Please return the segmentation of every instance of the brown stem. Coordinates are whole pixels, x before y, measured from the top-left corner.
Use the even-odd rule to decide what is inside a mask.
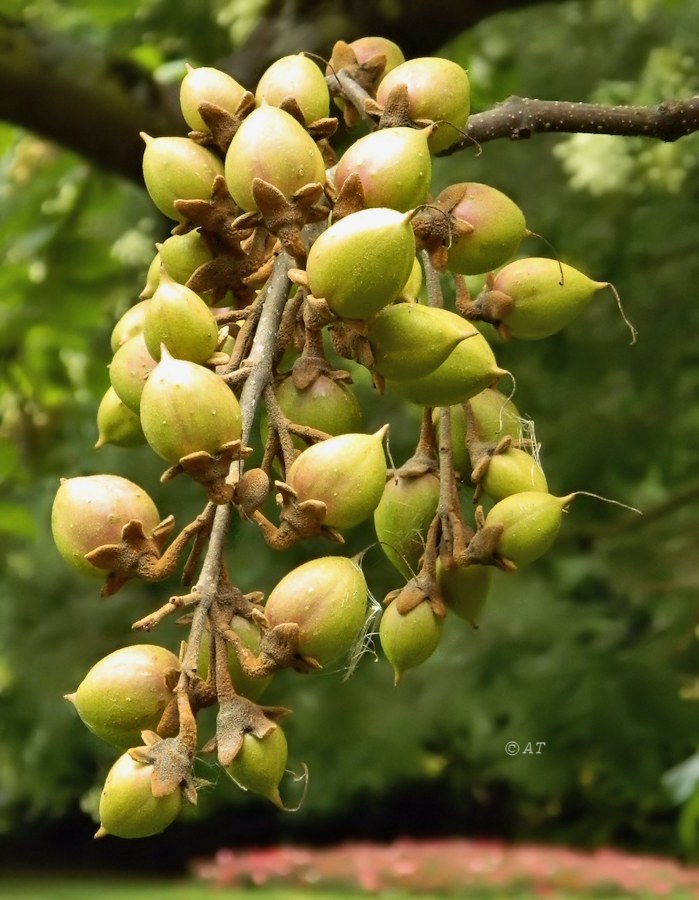
[[[672,142],[699,130],[699,97],[667,100],[655,105],[643,106],[620,106],[564,101],[547,101],[511,96],[494,108],[471,116],[464,129],[465,136],[442,155],[448,155],[473,146],[473,139],[480,144],[497,139],[525,140],[537,133],[587,133],[654,138],[666,142]]]
[[[428,305],[432,307],[443,308],[444,302],[439,274],[433,265],[427,251],[423,250],[421,254],[423,262],[425,274],[425,278],[428,294]]]

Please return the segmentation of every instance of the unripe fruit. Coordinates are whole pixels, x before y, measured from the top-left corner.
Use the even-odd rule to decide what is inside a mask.
[[[461,342],[452,352],[443,363],[434,370],[420,378],[392,379],[388,383],[395,392],[409,401],[422,406],[446,406],[464,402],[495,382],[507,372],[498,366],[491,348],[483,336],[475,330],[474,336]]]
[[[349,44],[360,64],[380,54],[386,56],[386,64],[381,77],[382,79],[393,69],[405,61],[404,53],[399,46],[385,37],[377,36],[364,36],[353,41]]]
[[[272,589],[265,606],[265,615],[271,627],[292,621],[300,627],[298,653],[315,659],[324,667],[346,654],[353,646],[364,624],[367,604],[367,586],[361,569],[353,560],[343,557],[326,557],[314,559],[292,570]]]
[[[323,74],[317,65],[302,53],[282,57],[269,66],[260,78],[255,95],[258,106],[265,103],[276,107],[280,105],[284,99],[290,96],[295,99],[302,112],[307,125],[329,115],[329,91]]]
[[[252,192],[253,179],[257,177],[275,186],[285,197],[289,197],[308,183],[325,183],[325,165],[318,147],[305,129],[288,113],[273,106],[265,105],[254,110],[243,120],[227,151],[225,165],[225,178],[232,197],[242,209],[249,212],[258,210]]]
[[[260,698],[273,679],[272,675],[260,678],[254,678],[245,673],[239,662],[237,654],[233,646],[229,644],[227,649],[228,661],[228,667],[231,677],[232,683],[236,693],[251,700],[256,701]],[[239,637],[246,648],[255,654],[259,653],[260,641],[260,629],[254,622],[236,614],[231,618],[230,627]],[[202,636],[200,648],[198,672],[201,677],[206,679],[208,675],[209,649],[210,634],[206,631]]]
[[[443,627],[443,619],[436,616],[428,602],[422,602],[404,615],[398,612],[395,600],[383,612],[380,623],[379,636],[383,652],[394,670],[394,684],[398,683],[404,671],[422,664],[434,653],[440,641]]]
[[[520,565],[534,561],[544,554],[554,542],[560,528],[563,511],[576,495],[574,493],[560,498],[544,492],[527,491],[514,494],[503,499],[490,510],[485,521],[486,526],[493,525],[502,525],[504,529],[498,545],[498,553]]]
[[[430,150],[433,154],[445,150],[460,138],[459,130],[465,126],[470,110],[470,86],[466,72],[458,64],[445,59],[433,57],[422,57],[408,60],[395,68],[382,80],[377,92],[377,102],[384,105],[391,91],[399,84],[405,84],[408,91],[409,113],[412,119],[428,119],[439,123],[429,139]]]
[[[165,681],[168,670],[179,670],[179,659],[167,649],[156,645],[134,645],[117,650],[98,661],[89,671],[75,693],[66,697],[73,703],[82,721],[97,737],[120,748],[136,747],[142,743],[141,731],[156,729],[167,705],[175,697]]]
[[[524,491],[548,492],[548,486],[545,474],[539,463],[528,453],[516,447],[511,447],[504,452],[495,454],[491,457],[486,473],[481,482],[483,489],[487,495],[496,502],[508,496]]]
[[[320,442],[308,448],[299,455],[287,473],[287,482],[296,492],[300,501],[311,499],[319,500],[325,503],[327,509],[323,524],[340,529],[351,528],[368,518],[376,508],[382,495],[387,473],[383,442],[388,426],[371,435],[353,433],[340,435]]]
[[[310,427],[334,436],[342,434],[358,432],[362,427],[362,410],[357,398],[348,386],[322,374],[307,387],[302,389],[297,388],[291,376],[286,377],[276,385],[274,390],[281,410],[290,421],[296,424]],[[268,424],[264,416],[261,426],[263,440],[267,438]],[[294,438],[295,445],[302,450],[307,446],[301,438]]]
[[[157,253],[151,262],[148,269],[146,277],[146,283],[139,296],[142,301],[151,297],[159,283],[161,263],[159,253]]]
[[[232,114],[236,111],[246,89],[229,75],[212,67],[189,68],[182,81],[180,87],[180,104],[183,117],[191,129],[197,131],[208,132],[208,127],[199,113],[199,106],[203,101],[217,105]]]
[[[119,398],[112,386],[105,393],[99,405],[97,413],[98,440],[94,446],[98,449],[108,443],[122,447],[133,447],[145,443],[145,439],[138,414],[129,409]]]
[[[276,725],[263,739],[247,732],[243,738],[242,746],[226,770],[239,786],[244,789],[267,798],[279,808],[283,806],[278,787],[286,769],[288,750],[286,738],[280,726]]]
[[[439,499],[439,478],[430,472],[420,476],[391,478],[387,481],[380,501],[374,513],[375,531],[382,551],[399,572],[409,579],[416,574],[425,546],[425,539],[430,525],[436,513]]]
[[[210,251],[204,242],[198,230],[192,230],[183,234],[172,235],[161,244],[159,252],[161,261],[168,275],[177,282],[184,285],[198,268],[213,258]]]
[[[338,188],[342,187],[348,177],[353,174],[359,175],[363,187],[365,206],[370,207],[387,207],[404,212],[424,202],[430,187],[432,167],[428,143],[428,129],[420,130],[404,127],[381,129],[364,136],[353,143],[339,161],[335,174],[335,182]]]
[[[475,332],[468,326],[464,328],[465,321],[447,311],[414,303],[397,303],[385,307],[369,322],[368,337],[374,356],[374,366],[377,372],[387,378],[418,378],[433,371],[445,361],[458,344]]]
[[[148,351],[154,359],[160,360],[162,345],[173,357],[197,363],[203,363],[212,356],[218,342],[218,326],[211,310],[198,294],[174,280],[164,271],[159,286],[149,301],[144,323],[144,337]]]
[[[409,302],[417,302],[423,282],[423,276],[422,269],[418,257],[415,257],[413,263],[410,274],[399,295],[398,299]]]
[[[168,462],[175,464],[183,457],[198,451],[215,454],[225,443],[240,439],[242,426],[240,408],[236,397],[223,381],[213,372],[193,362],[175,359],[163,348],[161,360],[147,381],[141,401],[141,422],[147,442],[156,453]]]
[[[141,838],[160,833],[174,821],[180,811],[182,798],[180,789],[165,797],[154,797],[151,788],[152,765],[145,765],[134,760],[125,752],[113,765],[108,775],[101,795],[99,807],[100,827],[95,837],[101,837],[108,834],[124,838]]]
[[[146,381],[157,364],[148,351],[143,334],[139,333],[122,344],[115,353],[109,367],[110,382],[118,396],[129,409],[138,414],[140,409],[141,398]]]
[[[154,138],[142,133],[146,146],[143,158],[143,172],[146,188],[156,207],[167,217],[181,222],[187,219],[173,207],[176,199],[210,199],[214,180],[217,175],[223,175],[224,167],[218,157],[204,147],[187,138],[179,137],[160,137]]]
[[[52,507],[52,530],[55,543],[60,554],[73,568],[82,573],[100,577],[105,577],[105,571],[84,560],[85,554],[105,544],[116,544],[120,542],[122,529],[131,520],[140,520],[147,535],[160,523],[160,515],[152,500],[142,488],[127,479],[113,475],[92,475],[62,480]]]
[[[549,258],[525,258],[513,262],[503,268],[477,298],[476,305],[486,308],[491,298],[498,299],[498,295],[503,295],[511,301],[512,307],[500,318],[512,337],[527,340],[541,339],[555,334],[575,319],[587,306],[597,293],[609,287],[608,283],[594,281],[573,267]]]
[[[112,353],[116,353],[119,348],[131,338],[142,333],[145,319],[145,315],[148,305],[148,300],[141,300],[125,312],[117,322],[112,331],[111,338],[111,347]]]
[[[450,570],[445,570],[438,562],[437,571],[437,582],[444,600],[449,610],[459,617],[469,622],[473,627],[477,627],[489,592],[492,581],[493,567],[475,564],[467,566],[460,566]]]
[[[349,215],[332,225],[318,237],[310,249],[306,267],[310,288],[314,296],[324,298],[334,313],[343,318],[360,319],[370,316],[397,298],[411,274],[416,251],[414,235],[410,226],[410,215],[389,209],[375,208],[360,211]]]
[[[467,401],[473,413],[479,440],[486,443],[496,443],[508,435],[517,441],[522,437],[522,422],[515,404],[499,391],[492,388],[486,388]],[[467,423],[465,411],[462,404],[451,406],[452,450],[453,461],[456,471],[463,475],[470,474],[472,467],[466,445]],[[435,411],[433,420],[438,433],[439,427],[439,412]]]
[[[507,262],[516,252],[527,231],[524,215],[520,209],[508,196],[491,186],[478,183],[464,183],[447,188],[436,200],[437,205],[445,195],[453,196],[457,192],[463,191],[461,198],[449,211],[456,220],[468,223],[474,228],[472,232],[454,237],[448,250],[447,268],[453,272],[470,275],[488,272]]]

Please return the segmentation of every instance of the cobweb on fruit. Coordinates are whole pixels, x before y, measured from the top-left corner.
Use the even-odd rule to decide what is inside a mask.
[[[383,607],[368,587],[367,591],[368,601],[364,622],[354,643],[350,649],[348,662],[344,670],[342,681],[347,681],[354,673],[360,661],[365,654],[371,654],[375,660],[379,660],[374,645],[374,637],[378,636],[377,622]],[[365,551],[361,555],[359,562],[360,566]]]

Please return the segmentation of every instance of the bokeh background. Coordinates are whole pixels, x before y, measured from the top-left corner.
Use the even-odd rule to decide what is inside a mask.
[[[610,294],[600,294],[587,312],[563,333],[539,343],[494,343],[498,361],[517,375],[517,407],[534,420],[549,483],[555,494],[584,489],[642,508],[643,518],[584,497],[574,502],[554,551],[514,577],[499,573],[479,631],[451,619],[436,656],[394,688],[389,664],[369,651],[348,680],[343,668],[312,677],[278,675],[264,699],[293,708],[287,727],[291,767],[310,766],[306,804],[293,817],[244,794],[203,757],[198,772],[213,785],[168,833],[148,842],[92,842],[97,798],[115,752],[87,732],[63,696],[101,656],[131,641],[154,640],[176,649],[185,631],[169,621],[148,638],[132,634],[129,625],[178,589],[176,579],[154,588],[133,584],[109,600],[66,568],[50,540],[50,508],[60,477],[101,472],[121,474],[138,482],[183,525],[203,503],[195,485],[182,480],[160,485],[161,463],[148,448],[94,450],[96,405],[108,385],[109,335],[115,321],[138,297],[155,246],[169,231],[140,185],[134,137],[140,127],[155,133],[186,133],[171,107],[185,63],[224,65],[252,89],[267,59],[306,48],[328,56],[335,39],[357,37],[362,24],[404,43],[409,55],[446,55],[469,69],[476,112],[511,95],[630,104],[699,94],[699,7],[694,0],[582,0],[548,3],[446,4],[380,3],[370,16],[352,4],[141,0],[3,1],[0,24],[3,41],[0,164],[0,856],[5,866],[35,864],[183,871],[190,856],[253,843],[451,835],[485,836],[596,847],[605,844],[690,858],[699,853],[699,689],[695,630],[699,581],[699,304],[699,135],[672,144],[599,135],[541,136],[522,142],[497,141],[435,162],[435,192],[453,181],[485,181],[508,193],[523,208],[530,228],[550,241],[561,259],[616,287],[640,337],[633,347]],[[229,553],[231,573],[243,589],[268,591],[284,571],[328,547],[312,541],[294,554],[275,557],[252,529],[236,525]],[[393,398],[377,399],[361,374],[357,379],[369,429],[390,421],[392,455],[398,464],[409,455],[417,435],[417,416]],[[363,558],[367,579],[379,600],[398,578],[375,547]],[[66,87],[72,83],[94,97],[96,113],[88,135]],[[44,107],[20,102],[37,58],[45,84]],[[506,755],[506,742],[546,742],[540,754]],[[549,255],[547,244],[532,236],[521,247],[525,255]],[[366,528],[348,536],[349,553],[368,546]],[[133,104],[120,119],[123,95]]]

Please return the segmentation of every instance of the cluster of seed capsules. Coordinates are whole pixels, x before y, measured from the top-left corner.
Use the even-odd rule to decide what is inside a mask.
[[[552,545],[572,495],[553,497],[514,404],[496,386],[507,372],[498,366],[491,346],[474,322],[492,323],[503,338],[540,339],[566,326],[605,285],[552,258],[512,259],[528,231],[521,210],[505,194],[482,183],[460,183],[430,197],[432,155],[468,143],[469,85],[465,70],[447,59],[405,59],[397,45],[381,37],[336,44],[326,71],[304,54],[281,58],[264,73],[254,94],[212,67],[190,68],[181,85],[181,106],[189,137],[145,137],[144,180],[156,208],[177,223],[154,257],[141,298],[116,324],[112,337],[111,386],[98,408],[99,442],[128,447],[146,443],[169,465],[163,481],[185,472],[207,492],[204,512],[175,536],[172,516],[163,519],[145,490],[115,474],[63,479],[53,505],[53,528],[57,549],[79,572],[105,578],[102,594],[113,594],[132,578],[163,580],[177,569],[184,550],[191,545],[181,577],[190,592],[173,598],[134,626],[149,630],[170,613],[184,610],[193,630],[180,656],[150,643],[122,648],[96,663],[70,699],[91,731],[124,751],[108,775],[100,803],[100,834],[140,838],[163,830],[198,792],[191,768],[197,753],[216,750],[220,764],[241,786],[282,805],[278,787],[288,762],[286,741],[278,720],[288,711],[256,703],[277,670],[289,667],[305,673],[328,667],[357,647],[370,617],[369,593],[359,561],[338,554],[314,559],[290,571],[265,598],[232,585],[216,544],[217,511],[227,506],[255,525],[268,546],[281,550],[315,534],[342,544],[344,531],[373,519],[378,544],[405,583],[385,599],[378,638],[398,680],[404,671],[425,662],[437,647],[448,610],[476,625],[495,569],[513,570],[538,558]],[[348,369],[359,363],[371,372],[377,392],[393,392],[424,411],[414,455],[396,470],[387,470],[384,441],[388,426],[366,435]],[[363,130],[338,160],[330,140],[339,122],[329,114],[332,99],[349,127]],[[215,738],[203,749],[197,742],[196,713],[216,702],[219,708]],[[256,409],[263,458],[257,467],[244,467]],[[464,520],[460,489],[471,484],[478,504],[474,528]],[[455,278],[456,305],[446,310],[439,288],[440,272]],[[484,288],[475,300],[469,297],[464,276],[486,273]],[[327,356],[353,361],[347,368],[332,366]]]

